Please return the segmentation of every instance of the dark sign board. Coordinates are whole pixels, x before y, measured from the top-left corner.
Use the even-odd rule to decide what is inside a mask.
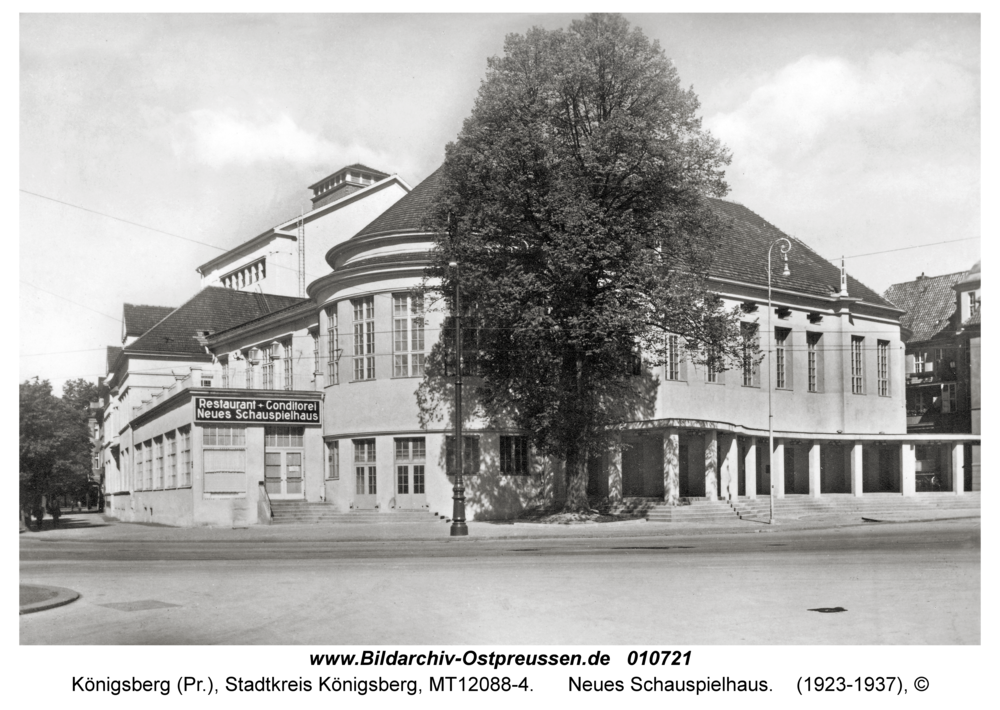
[[[320,424],[320,404],[318,400],[266,399],[231,397],[208,397],[196,396],[195,401],[195,422],[209,422],[279,424]]]

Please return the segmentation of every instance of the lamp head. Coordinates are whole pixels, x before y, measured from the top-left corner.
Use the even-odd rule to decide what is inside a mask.
[[[787,254],[783,252],[783,258],[784,262],[783,267],[782,276],[786,277],[790,276],[790,271],[788,263]]]

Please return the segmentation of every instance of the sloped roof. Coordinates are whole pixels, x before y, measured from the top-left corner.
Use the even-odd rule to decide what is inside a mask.
[[[161,320],[174,311],[174,307],[131,304],[125,303],[123,308],[124,336],[140,336]]]
[[[790,277],[782,277],[777,248],[772,253],[772,286],[826,297],[840,289],[840,268],[819,255],[801,241],[784,233],[744,206],[718,199],[709,199],[710,206],[723,222],[722,238],[714,256],[711,276],[766,286],[768,248],[779,237],[786,237],[793,245],[789,255]],[[419,232],[442,186],[443,166],[429,176],[406,195],[359,232],[354,238],[385,232]],[[848,290],[850,297],[860,298],[866,303],[892,307],[877,293],[848,274]]]
[[[901,319],[901,325],[913,332],[908,342],[919,342],[929,340],[945,330],[954,329],[956,325],[952,321],[956,306],[956,296],[954,288],[967,274],[967,270],[946,275],[931,277],[922,276],[912,281],[891,285],[885,293],[885,298],[906,312]]]
[[[288,307],[309,300],[300,298],[239,291],[217,287],[206,287],[125,348],[125,352],[148,352],[204,355],[204,350],[194,336],[200,331],[218,332]]]
[[[106,372],[112,372],[114,366],[116,361],[123,351],[123,347],[113,346],[107,346],[106,359]]]
[[[840,291],[840,268],[814,251],[802,241],[784,233],[744,206],[723,200],[710,198],[709,203],[724,223],[722,237],[713,257],[712,276],[763,285],[767,283],[768,249],[775,240],[784,237],[793,244],[788,254],[790,275],[785,278],[781,273],[779,248],[772,249],[772,286],[777,289],[785,289],[814,295],[827,296]],[[882,296],[848,274],[847,285],[849,297],[858,298],[869,304],[892,307]]]
[[[354,238],[385,232],[414,232],[423,231],[423,223],[435,201],[441,186],[441,179],[443,175],[443,165],[425,179],[410,192],[395,203],[360,231]]]

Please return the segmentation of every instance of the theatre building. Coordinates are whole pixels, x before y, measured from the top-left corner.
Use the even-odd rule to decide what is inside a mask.
[[[412,190],[397,177],[354,164],[313,185],[313,209],[199,267],[204,287],[181,307],[127,306],[122,346],[109,349],[109,406],[105,412],[106,510],[119,519],[180,525],[242,525],[273,522],[276,509],[298,506],[335,521],[347,516],[451,516],[454,465],[450,380],[425,378],[425,356],[438,339],[446,314],[440,301],[417,302],[412,290],[421,282],[436,240],[423,226],[440,187],[438,170]],[[940,491],[965,493],[965,444],[979,443],[979,434],[942,432],[929,436],[907,431],[906,353],[899,320],[905,311],[740,204],[711,199],[721,226],[708,286],[739,314],[743,338],[759,344],[766,357],[734,370],[716,371],[690,362],[680,335],[668,335],[669,361],[635,371],[656,392],[644,409],[621,420],[611,449],[590,463],[589,494],[614,504],[680,504],[696,500],[752,501],[761,496],[925,495],[918,482],[917,447],[932,444],[941,452]],[[463,455],[468,519],[500,519],[565,498],[565,483],[560,464],[535,454],[528,431],[478,420],[470,410],[464,424]],[[768,252],[778,241],[788,239],[788,266],[776,258],[768,294]],[[419,394],[436,391],[444,404],[435,411],[422,410]],[[309,243],[297,261],[280,252]],[[774,450],[768,451],[769,410],[773,416]]]

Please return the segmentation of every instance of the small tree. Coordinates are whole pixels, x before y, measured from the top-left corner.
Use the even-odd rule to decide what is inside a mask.
[[[44,512],[43,499],[74,491],[89,477],[91,448],[86,412],[75,408],[72,404],[54,396],[49,381],[36,378],[20,384],[19,470],[20,500],[22,514],[35,516],[39,525]]]
[[[476,398],[484,414],[494,421],[509,421],[531,432],[538,450],[566,461],[568,509],[586,506],[587,460],[607,446],[610,427],[651,411],[655,381],[635,376],[640,355],[649,364],[662,364],[667,355],[667,333],[684,337],[688,357],[720,367],[742,358],[736,314],[724,311],[720,300],[706,290],[706,281],[718,224],[704,197],[728,192],[723,173],[730,154],[701,127],[695,92],[681,87],[675,68],[657,44],[618,15],[591,15],[563,30],[534,29],[507,37],[504,57],[492,57],[472,113],[455,143],[448,144],[440,194],[428,226],[440,235],[428,275],[450,299],[457,284],[470,308],[466,321],[474,329],[477,365]],[[447,324],[429,359],[429,376],[439,375],[450,354],[453,331]],[[428,378],[419,396],[423,407],[431,406],[435,387]]]

